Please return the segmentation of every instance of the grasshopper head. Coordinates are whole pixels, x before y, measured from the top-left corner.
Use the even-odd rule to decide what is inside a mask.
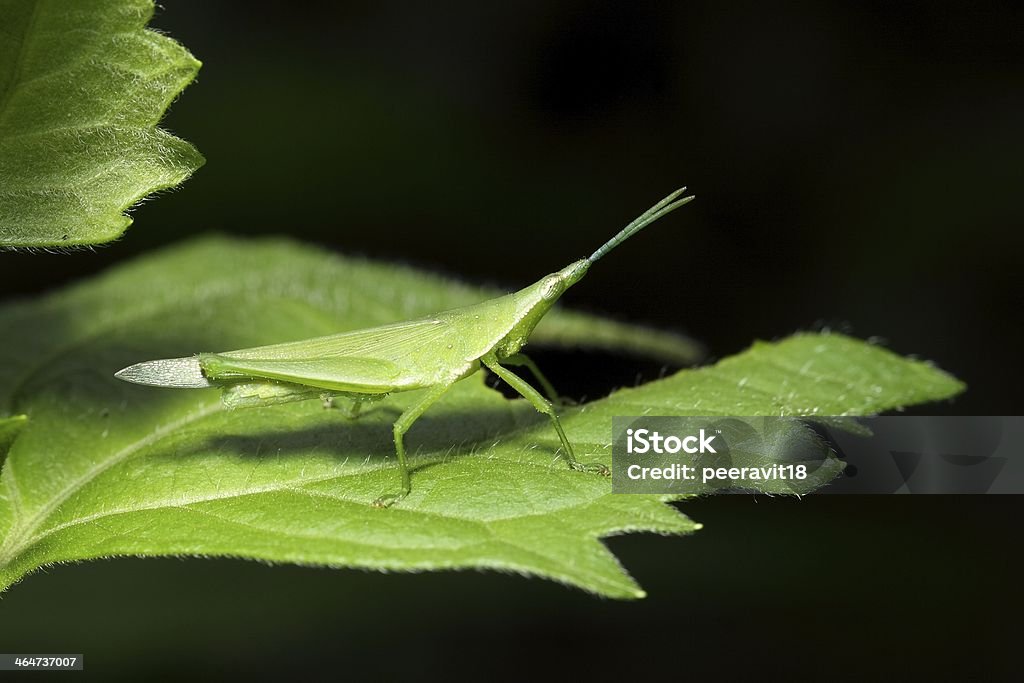
[[[506,336],[497,346],[498,356],[506,357],[519,351],[526,343],[534,328],[567,289],[584,277],[590,266],[590,260],[583,259],[573,263],[559,271],[546,276],[532,285],[512,295],[517,312],[517,320]]]
[[[589,260],[583,259],[573,263],[559,271],[546,276],[531,286],[522,290],[516,295],[523,312],[522,318],[534,318],[539,321],[567,289],[583,278],[591,264]]]
[[[552,303],[558,299],[567,289],[583,278],[590,266],[590,260],[583,259],[573,263],[559,271],[547,276],[538,283],[539,291],[542,301]]]

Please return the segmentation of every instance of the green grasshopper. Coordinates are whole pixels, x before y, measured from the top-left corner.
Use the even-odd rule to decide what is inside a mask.
[[[424,390],[418,401],[404,411],[393,425],[394,444],[401,473],[401,490],[374,500],[374,507],[388,507],[410,494],[411,484],[403,437],[417,419],[455,383],[486,367],[529,401],[535,409],[549,417],[560,440],[565,461],[572,470],[609,475],[606,465],[578,462],[553,405],[559,403],[558,394],[533,361],[520,352],[536,326],[562,294],[585,275],[592,264],[646,226],[693,199],[692,195],[678,200],[685,187],[667,196],[624,228],[588,258],[579,260],[519,291],[495,299],[409,321],[311,339],[221,353],[202,353],[190,357],[147,361],[124,368],[114,375],[121,380],[147,385],[181,388],[222,387],[222,400],[229,407],[258,406],[320,398],[329,406],[336,397],[352,401],[348,414],[355,418],[364,402],[381,399],[394,392]],[[547,398],[507,367],[526,367],[536,378]]]

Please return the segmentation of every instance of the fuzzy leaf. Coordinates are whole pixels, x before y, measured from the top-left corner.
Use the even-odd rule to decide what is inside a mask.
[[[189,144],[155,127],[172,101],[195,76],[201,64],[178,43],[145,27],[155,9],[151,0],[0,0],[0,247],[65,247],[103,243],[119,237],[132,221],[123,212],[150,193],[178,185],[204,162],[200,154]]]
[[[0,418],[0,460],[1,462],[8,449],[27,421],[27,417],[23,415],[17,415],[4,418]]]
[[[223,555],[287,562],[397,570],[490,568],[552,578],[614,598],[640,597],[643,593],[598,539],[631,530],[683,535],[699,527],[657,496],[612,495],[607,478],[569,471],[554,455],[558,442],[546,420],[522,400],[507,400],[476,375],[458,384],[406,435],[414,469],[412,495],[390,510],[371,509],[373,499],[397,487],[390,425],[413,394],[394,394],[353,422],[313,401],[229,412],[214,389],[166,390],[121,383],[111,373],[135,361],[257,345],[386,323],[477,301],[491,293],[404,268],[333,256],[283,240],[249,241],[207,238],[148,257],[45,299],[0,307],[0,328],[17,332],[0,340],[0,407],[29,417],[10,450],[0,480],[0,586],[7,586],[32,570],[56,562],[122,555]],[[564,412],[564,424],[582,459],[608,461],[613,414],[859,414],[950,396],[962,388],[957,381],[930,366],[840,335],[800,335],[781,342],[758,346],[706,369],[691,370]],[[580,345],[593,340],[588,327],[605,329],[598,343],[614,347],[618,337],[635,352],[650,331],[577,315],[570,318],[555,310],[535,336]],[[650,350],[663,352],[673,337],[661,335]]]

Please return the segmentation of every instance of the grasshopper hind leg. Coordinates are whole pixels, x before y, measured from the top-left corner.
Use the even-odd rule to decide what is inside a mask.
[[[337,410],[346,418],[352,420],[358,418],[362,410],[363,401],[358,399],[342,399],[330,394],[323,394],[321,397],[324,410]]]
[[[357,419],[362,413],[364,405],[385,398],[388,394],[372,395],[363,395],[347,393],[333,393],[325,392],[319,395],[324,409],[329,410],[336,409],[345,417],[352,420]]]
[[[595,473],[604,476],[610,476],[610,471],[607,466],[600,463],[582,463],[576,460],[575,455],[551,402],[547,400],[527,382],[511,371],[499,364],[496,358],[492,356],[481,358],[482,363],[532,404],[536,410],[549,416],[561,442],[564,453],[564,457],[571,470]]]

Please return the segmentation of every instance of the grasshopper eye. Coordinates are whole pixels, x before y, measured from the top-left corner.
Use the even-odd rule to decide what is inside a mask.
[[[541,295],[544,300],[551,301],[557,299],[564,291],[563,285],[561,279],[556,276],[550,276],[544,280],[541,291]]]

